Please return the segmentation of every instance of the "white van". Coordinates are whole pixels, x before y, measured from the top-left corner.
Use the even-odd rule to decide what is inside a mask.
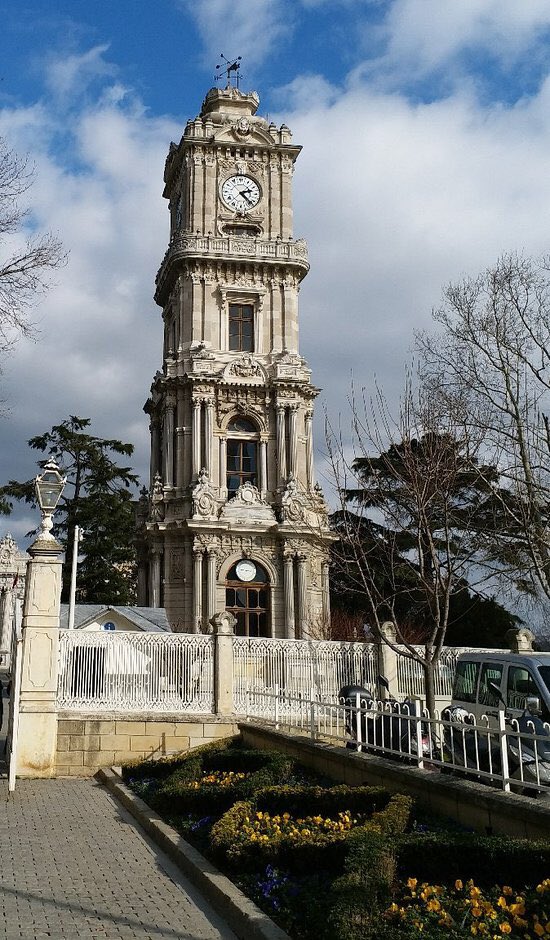
[[[475,716],[477,721],[483,715],[487,715],[492,725],[498,716],[499,700],[489,687],[489,681],[497,685],[506,704],[506,711],[513,717],[519,717],[526,708],[528,699],[536,698],[540,707],[539,716],[544,722],[550,722],[550,653],[525,652],[515,653],[495,651],[487,652],[463,652],[458,657],[452,693],[452,706],[461,706]]]

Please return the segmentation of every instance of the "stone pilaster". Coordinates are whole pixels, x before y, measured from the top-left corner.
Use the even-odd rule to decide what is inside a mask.
[[[61,547],[53,538],[39,539],[28,549],[32,560],[28,563],[23,612],[22,635],[20,705],[16,759],[16,772],[18,777],[50,777],[54,775],[57,743],[57,709],[56,705],[59,644],[59,618],[62,562]]]

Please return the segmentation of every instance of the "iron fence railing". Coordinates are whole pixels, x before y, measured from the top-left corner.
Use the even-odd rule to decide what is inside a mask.
[[[61,629],[58,680],[57,706],[63,709],[90,709],[104,711],[202,712],[211,713],[214,707],[214,670],[213,637],[208,635],[135,633],[125,632],[87,632]]]
[[[385,756],[426,769],[455,774],[509,791],[519,792],[529,796],[550,795],[550,727],[527,715],[522,718],[509,718],[501,708],[493,724],[485,715],[477,723],[472,715],[463,715],[460,720],[450,709],[432,716],[412,703],[369,701],[357,695],[354,704],[337,703],[288,694],[285,690],[277,689],[270,691],[256,691],[248,696],[247,718],[268,722],[280,729],[305,733],[314,740],[326,741],[353,749]]]

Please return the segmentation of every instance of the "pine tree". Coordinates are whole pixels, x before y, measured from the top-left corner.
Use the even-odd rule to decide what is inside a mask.
[[[116,456],[132,456],[134,446],[114,439],[103,439],[89,433],[90,419],[71,416],[47,432],[28,441],[31,448],[55,459],[67,478],[67,483],[55,515],[53,532],[67,551],[63,570],[62,601],[68,602],[70,589],[70,575],[75,525],[79,526],[84,534],[80,550],[81,559],[78,570],[77,597],[81,602],[90,603],[129,604],[135,601],[136,564],[134,543],[135,519],[133,488],[137,483],[137,478],[129,467],[118,465]],[[35,504],[34,479],[22,483],[12,480],[0,490],[0,503],[13,499]]]

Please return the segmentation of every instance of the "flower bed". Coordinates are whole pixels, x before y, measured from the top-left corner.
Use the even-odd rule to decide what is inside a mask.
[[[550,879],[542,880],[550,870],[550,846],[476,834],[417,813],[408,824],[412,800],[377,787],[335,786],[305,771],[297,762],[281,754],[249,750],[235,740],[206,745],[181,758],[129,765],[122,772],[127,783],[205,854],[211,858],[296,940],[392,940],[485,937],[491,940],[505,936],[525,940],[550,935]]]

